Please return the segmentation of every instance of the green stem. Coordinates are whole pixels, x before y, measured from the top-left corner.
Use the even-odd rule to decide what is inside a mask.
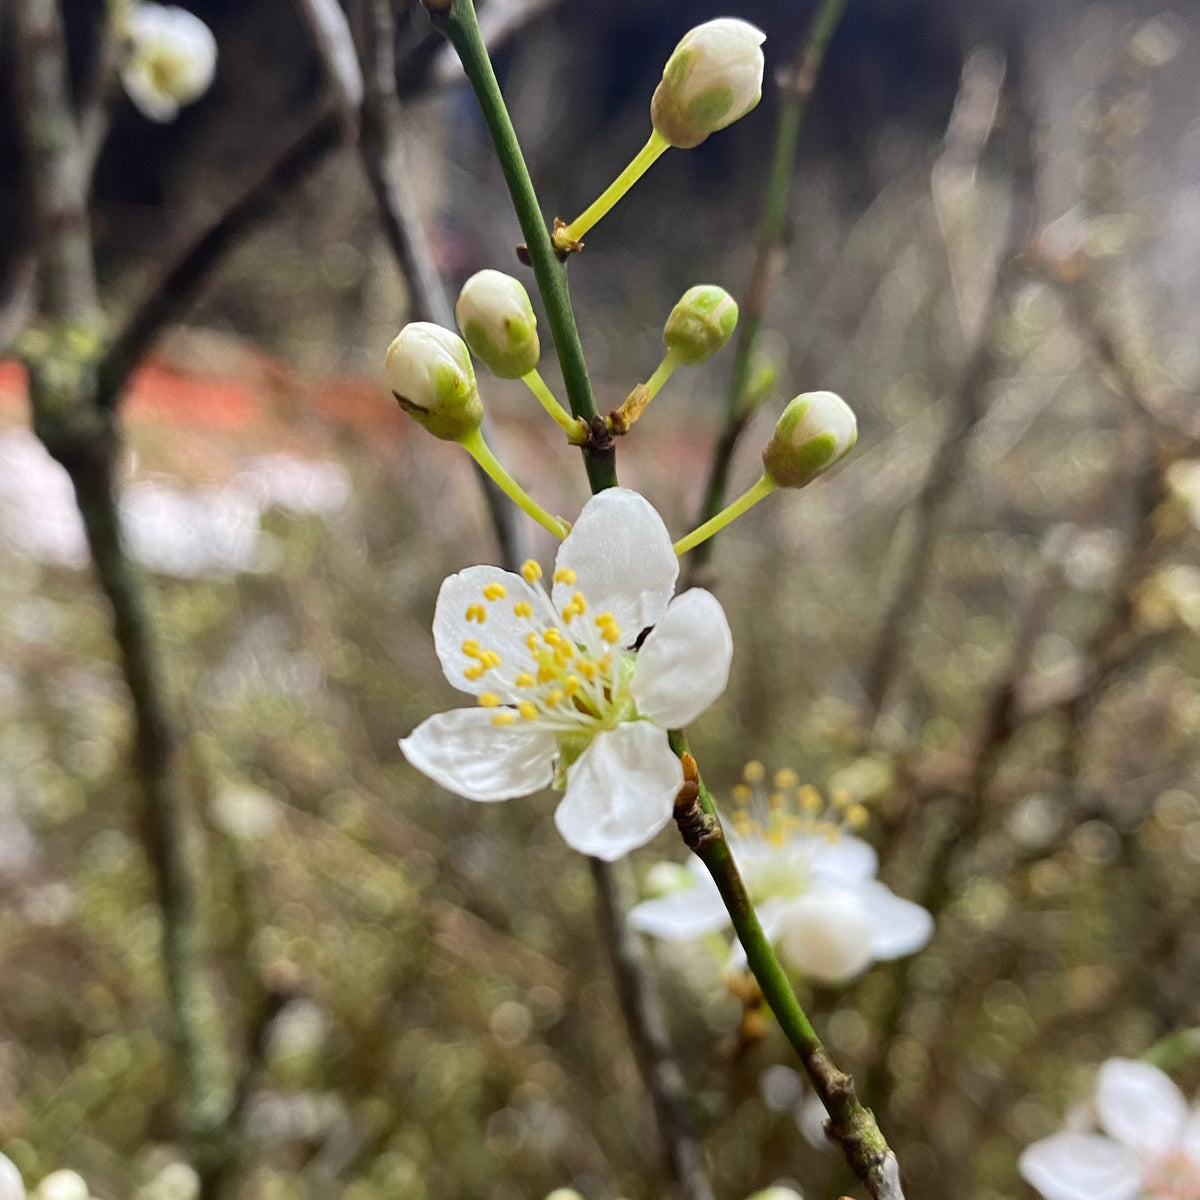
[[[512,123],[506,108],[478,24],[472,0],[455,0],[447,7],[430,8],[432,22],[454,46],[477,99],[494,144],[527,247],[528,255],[545,308],[572,413],[594,428],[597,411],[570,299],[565,271],[554,250]],[[593,492],[617,485],[615,455],[610,438],[593,436],[584,450],[585,465]]]
[[[719,819],[712,797],[695,767],[684,733],[673,730],[669,735],[671,748],[692,770],[693,796],[687,799],[688,783],[677,804],[676,817],[688,845],[700,858],[718,888],[750,968],[772,1013],[804,1066],[829,1116],[829,1134],[841,1147],[847,1161],[874,1200],[903,1200],[896,1160],[872,1114],[857,1098],[852,1078],[836,1067],[803,1009],[759,921]]]
[[[559,232],[558,239],[564,243],[578,242],[610,211],[671,144],[655,130],[642,148],[616,178],[582,214]]]
[[[764,474],[746,492],[724,509],[674,544],[675,553],[680,556],[709,539],[723,528],[776,489],[776,484]]]
[[[538,524],[560,540],[566,537],[570,530],[570,525],[562,519],[552,516],[537,504],[511,476],[488,447],[480,431],[476,429],[461,440],[460,445],[470,453],[480,467],[516,505]]]
[[[545,382],[535,367],[521,379],[526,384],[552,419],[564,430],[569,440],[576,444],[580,442],[581,428],[578,420],[565,410]]]
[[[781,85],[772,161],[760,220],[754,264],[739,306],[739,325],[726,400],[726,422],[714,451],[697,523],[702,525],[721,510],[726,493],[733,456],[750,414],[743,411],[743,403],[750,378],[755,347],[761,329],[772,278],[774,264],[785,221],[800,129],[827,48],[848,0],[823,0],[811,23],[792,71]],[[712,547],[705,547],[688,565],[692,575],[706,563]]]
[[[654,397],[675,371],[678,363],[673,353],[669,350],[664,356],[661,362],[645,385],[648,393],[648,400]]]

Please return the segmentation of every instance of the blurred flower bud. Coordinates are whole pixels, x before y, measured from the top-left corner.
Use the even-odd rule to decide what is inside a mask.
[[[536,368],[540,355],[540,346],[536,328],[536,319],[526,290],[517,279],[493,269],[484,269],[471,276],[463,286],[455,308],[457,322],[470,350],[498,377],[510,379],[522,378]]]
[[[555,1190],[546,1197],[545,1200],[583,1200],[583,1197],[577,1191],[567,1188],[560,1188]]]
[[[760,47],[766,36],[750,23],[735,18],[719,18],[693,28],[681,40],[669,58],[651,104],[651,116],[655,131],[672,145],[682,148],[694,147],[706,139],[708,135],[731,124],[754,108],[760,99],[765,61]]]
[[[797,395],[786,407],[762,456],[764,470],[773,483],[781,487],[802,488],[845,456],[857,440],[857,425],[854,413],[840,397],[828,390]]]
[[[672,310],[664,327],[663,340],[668,350],[681,365],[695,366],[705,362],[722,348],[732,335],[738,319],[738,307],[732,296],[722,288],[714,285],[698,285],[687,290]]]
[[[89,1189],[85,1180],[76,1172],[69,1170],[58,1170],[42,1179],[35,1194],[35,1200],[89,1200]]]
[[[214,77],[218,46],[208,26],[192,13],[182,8],[148,3],[138,3],[129,14],[127,23],[128,51],[120,72],[122,83],[131,100],[144,116],[158,122],[169,122],[177,116],[180,107],[196,100],[208,89]]]
[[[431,323],[414,322],[405,326],[388,348],[385,362],[388,385],[402,408],[435,436],[444,440],[459,441],[477,429],[482,422],[483,410],[468,350],[462,339],[450,331]]]
[[[0,1153],[0,1200],[25,1200],[26,1194],[22,1178],[15,1164],[4,1155]]]
[[[146,1184],[137,1193],[136,1200],[198,1200],[201,1190],[200,1179],[194,1168],[181,1161],[173,1161],[168,1163]]]
[[[779,1186],[773,1186],[753,1194],[746,1200],[803,1200],[799,1193],[790,1188]]]

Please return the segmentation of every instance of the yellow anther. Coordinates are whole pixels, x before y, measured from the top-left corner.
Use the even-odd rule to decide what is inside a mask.
[[[478,704],[483,707],[493,708],[499,706],[501,702],[501,698],[495,693],[483,693],[478,696]]]
[[[514,724],[516,720],[515,714],[510,711],[506,710],[494,714],[491,718],[491,723],[496,726],[506,726]]]
[[[853,803],[846,809],[846,823],[853,830],[862,830],[869,822],[869,813],[865,805],[858,803]]]
[[[520,572],[527,583],[532,584],[539,580],[543,575],[542,569],[536,561],[531,559],[525,561],[521,567]]]
[[[481,590],[486,600],[493,602],[505,598],[507,594],[507,590],[502,583],[496,581],[488,584]]]
[[[534,704],[530,701],[522,701],[517,705],[517,710],[521,718],[526,721],[532,721],[536,719],[537,715],[537,710]]]
[[[848,790],[844,788],[839,788],[832,792],[831,797],[831,803],[834,808],[840,810],[846,809],[853,802],[853,798]]]
[[[554,706],[561,703],[564,698],[564,692],[557,688],[550,691],[547,695],[545,699],[546,704],[550,706]]]
[[[485,672],[485,668],[480,664],[476,664],[464,669],[463,674],[466,679],[470,681],[476,681],[481,678]]]
[[[561,636],[558,630],[554,629],[546,629],[542,635],[542,640],[546,645],[553,646],[560,644],[562,640]]]
[[[489,650],[482,650],[479,656],[479,660],[480,664],[484,670],[492,669],[499,666],[502,660],[500,656],[497,652]]]
[[[473,604],[467,607],[465,618],[468,622],[475,621],[480,624],[483,624],[486,618],[486,610],[482,604]]]
[[[532,604],[528,601],[519,601],[514,604],[513,609],[514,615],[520,618],[528,618],[532,617]]]
[[[554,648],[553,661],[555,666],[559,668],[564,668],[573,656],[573,650],[568,646],[564,644]]]
[[[475,658],[479,656],[480,649],[479,644],[476,640],[468,638],[464,640],[461,646],[462,653],[468,657]]]
[[[579,690],[581,686],[579,678],[574,675],[569,675],[566,679],[564,685],[567,696],[574,696]]]
[[[605,611],[598,614],[594,619],[597,627],[602,628],[607,625],[615,622],[615,617],[613,613],[609,611]]]
[[[537,682],[541,684],[549,682],[557,678],[557,673],[552,667],[542,666],[538,668],[537,677]]]
[[[525,643],[530,652],[536,654],[539,648],[539,639],[536,633],[532,632],[527,635]]]
[[[557,584],[573,585],[576,581],[577,576],[575,571],[566,567],[560,567],[555,570],[554,577],[554,582]]]
[[[586,600],[581,592],[577,591],[572,595],[571,603],[577,608],[578,612],[582,614],[586,609]]]
[[[776,791],[772,791],[768,796],[768,804],[771,809],[776,810],[780,809],[785,805],[786,798],[782,792]]]
[[[597,664],[591,660],[586,658],[580,658],[576,664],[576,669],[586,678],[590,681],[595,677],[597,670]]]
[[[752,796],[751,789],[743,783],[733,786],[731,793],[734,803],[739,806],[746,806],[751,802]]]
[[[611,667],[611,655],[605,654],[602,658],[598,660],[597,666],[602,673],[607,673]]]
[[[796,772],[790,768],[782,768],[775,772],[773,781],[774,785],[777,789],[788,789],[797,786],[799,778]]]
[[[744,782],[751,785],[761,783],[765,776],[765,769],[762,763],[756,760],[751,760],[745,764],[742,774]]]
[[[619,627],[614,622],[606,625],[601,632],[601,639],[610,644],[614,644],[618,643],[621,637],[621,632]]]
[[[811,815],[820,811],[824,805],[815,787],[806,784],[798,790],[797,797],[800,806],[803,811]]]
[[[516,677],[514,681],[515,686],[523,688],[534,686],[535,681],[532,675],[527,672],[521,672]]]

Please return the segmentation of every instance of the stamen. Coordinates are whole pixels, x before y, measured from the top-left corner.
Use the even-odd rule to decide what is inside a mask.
[[[618,643],[621,637],[621,632],[615,621],[606,625],[601,632],[601,638],[611,645]]]
[[[751,760],[744,765],[742,775],[744,782],[751,785],[761,783],[765,777],[765,769],[762,763],[756,760]]]
[[[534,686],[535,681],[532,675],[527,672],[521,672],[516,677],[514,681],[515,686],[522,688],[530,687]]]
[[[497,652],[489,650],[482,650],[479,656],[480,665],[485,670],[492,669],[499,666],[502,660],[500,656]]]
[[[526,721],[532,721],[536,719],[537,715],[537,710],[534,704],[530,701],[525,700],[518,703],[517,710],[521,718]]]
[[[481,625],[485,622],[486,616],[486,611],[482,605],[476,603],[468,606],[465,614],[465,618],[468,622],[475,621]]]
[[[495,713],[491,718],[491,723],[495,726],[508,726],[514,724],[516,720],[515,714],[508,710]]]
[[[480,649],[479,644],[476,640],[468,638],[463,641],[461,647],[462,653],[468,657],[475,658],[479,658]]]
[[[561,644],[562,638],[558,630],[551,628],[544,631],[542,635],[542,641],[549,646],[555,646]]]
[[[519,601],[514,604],[513,609],[514,615],[520,618],[532,618],[532,604],[528,601]]]
[[[869,821],[869,813],[865,805],[858,803],[852,803],[847,807],[845,815],[847,824],[853,831],[859,831],[866,827]]]
[[[551,707],[556,706],[562,702],[564,698],[564,694],[563,690],[555,688],[546,697],[546,704]]]
[[[505,598],[507,594],[507,590],[503,584],[497,581],[495,581],[486,585],[482,590],[485,599],[492,602]]]
[[[481,664],[476,664],[464,669],[463,674],[466,679],[473,682],[481,678],[487,669]]]
[[[492,708],[497,707],[501,704],[501,699],[496,693],[483,693],[478,696],[478,704],[483,707]]]
[[[564,584],[568,586],[573,585],[576,581],[577,577],[576,572],[569,568],[565,567],[560,567],[556,569],[553,577],[556,584]]]
[[[796,771],[790,768],[781,768],[775,772],[773,781],[776,788],[781,789],[788,789],[796,787],[799,781]]]
[[[802,810],[809,815],[814,815],[822,809],[823,803],[817,789],[810,784],[806,784],[799,788],[797,795],[798,802]]]
[[[542,569],[536,561],[529,559],[524,562],[520,568],[520,572],[525,581],[531,585],[538,581],[542,576]]]
[[[572,698],[579,690],[581,685],[578,677],[574,675],[569,675],[566,679],[564,684],[566,695]]]

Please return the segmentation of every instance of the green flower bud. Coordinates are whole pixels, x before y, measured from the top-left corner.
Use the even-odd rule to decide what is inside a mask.
[[[766,476],[779,487],[802,488],[843,458],[855,444],[857,437],[857,423],[853,411],[839,396],[826,390],[798,395],[787,406],[778,421],[773,435],[763,452],[762,459]]]
[[[388,348],[385,362],[388,384],[401,407],[437,438],[458,442],[480,427],[483,409],[467,347],[456,334],[432,323],[414,322],[405,326]]]
[[[674,147],[689,148],[700,144],[708,135],[731,124],[754,108],[760,100],[765,59],[760,48],[766,36],[750,23],[734,18],[718,18],[691,29],[681,40],[669,58],[651,104],[651,116],[655,131]]]
[[[455,308],[457,322],[470,349],[498,377],[512,379],[522,378],[536,368],[540,357],[540,345],[536,329],[536,319],[526,290],[517,279],[495,270],[487,269],[475,273],[463,286]]]
[[[738,319],[738,306],[732,296],[722,288],[714,285],[698,285],[687,290],[672,310],[664,327],[663,340],[668,350],[680,364],[692,366],[705,362],[722,348],[732,335]]]

